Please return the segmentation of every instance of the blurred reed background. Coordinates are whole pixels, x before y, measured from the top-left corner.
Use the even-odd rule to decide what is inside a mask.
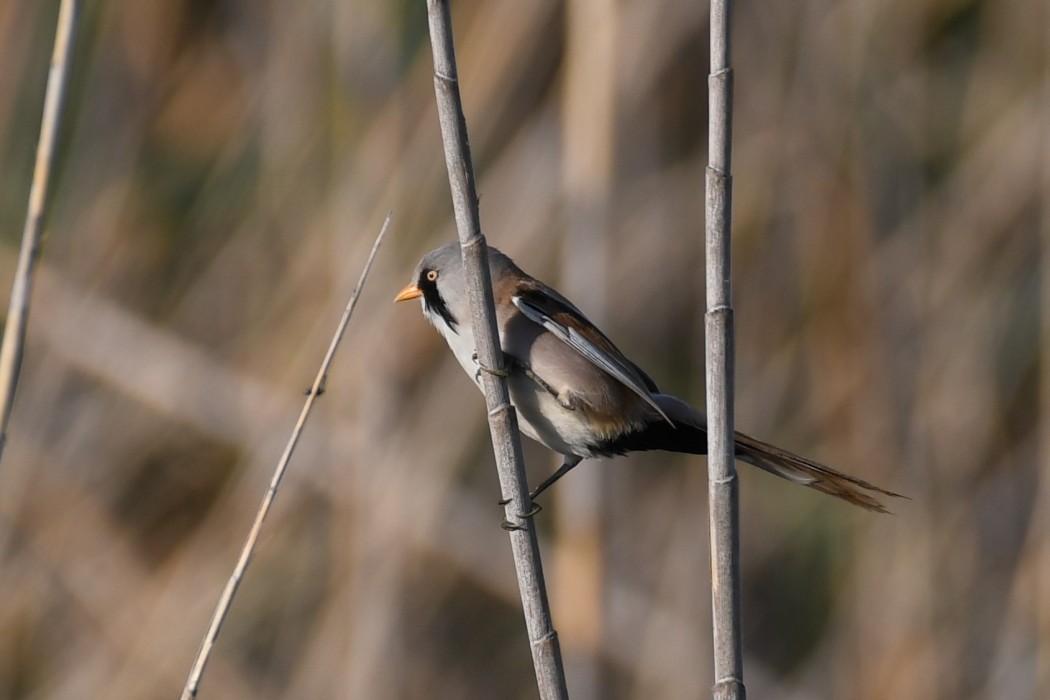
[[[416,308],[389,303],[422,253],[455,236],[436,119],[424,2],[165,1],[85,4],[22,380],[0,480],[0,698],[172,698],[178,695],[212,609],[384,212],[394,209],[395,222],[204,679],[202,698],[535,698],[535,687],[480,398]],[[880,518],[743,468],[742,536],[747,687],[755,698],[1050,698],[1050,480],[1041,466],[1050,459],[1050,283],[1049,13],[1040,0],[806,0],[735,4],[735,284],[738,427],[911,496]],[[703,406],[703,177],[706,160],[706,5],[692,0],[460,0],[453,5],[461,78],[488,240],[577,300],[663,387]],[[575,699],[703,698],[711,681],[705,473],[702,459],[649,454],[582,466],[556,489],[539,518],[554,609]],[[11,286],[58,2],[0,2],[0,203],[2,288]],[[547,451],[526,445],[534,480],[556,465]]]

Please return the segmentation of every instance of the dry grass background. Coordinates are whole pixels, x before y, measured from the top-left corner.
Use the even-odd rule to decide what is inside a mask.
[[[386,210],[395,210],[395,227],[362,300],[203,683],[202,698],[532,698],[535,687],[483,420],[483,403],[417,310],[389,304],[421,253],[454,236],[435,113],[423,2],[169,2],[86,3],[24,369],[0,481],[0,698],[174,698],[339,314]],[[735,246],[738,427],[913,496],[877,518],[761,475],[744,472],[742,510],[746,673],[752,696],[778,698],[1050,698],[1050,379],[1040,370],[1050,359],[1050,139],[1049,14],[1040,0],[807,1],[736,4]],[[614,339],[665,387],[702,405],[702,224],[706,131],[706,6],[690,0],[461,1],[454,6],[462,84],[488,240],[595,311]],[[704,471],[699,459],[644,455],[576,469],[540,515],[553,606],[575,698],[699,698],[711,682]],[[5,289],[14,270],[57,2],[0,2],[0,218],[6,233],[0,259]],[[555,466],[543,449],[527,449],[533,476]]]

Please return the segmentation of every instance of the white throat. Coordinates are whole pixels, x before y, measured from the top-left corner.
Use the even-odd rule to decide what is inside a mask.
[[[479,383],[477,376],[478,362],[474,359],[476,348],[469,319],[458,318],[457,330],[453,330],[444,319],[438,314],[431,312],[423,301],[423,313],[426,318],[439,332],[443,336],[462,368],[475,383]]]

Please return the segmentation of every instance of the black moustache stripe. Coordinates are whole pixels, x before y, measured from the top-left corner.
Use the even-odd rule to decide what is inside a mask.
[[[424,289],[424,301],[429,312],[438,314],[442,318],[452,331],[458,334],[457,327],[458,323],[456,318],[451,312],[447,305],[434,286],[429,286]]]

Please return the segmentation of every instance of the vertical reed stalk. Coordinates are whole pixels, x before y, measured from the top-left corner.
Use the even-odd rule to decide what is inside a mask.
[[[706,176],[706,252],[707,306],[706,319],[709,500],[712,578],[712,609],[715,682],[712,696],[717,700],[740,700],[746,697],[743,675],[741,632],[739,546],[739,507],[738,482],[734,464],[733,383],[733,312],[731,303],[731,174],[732,72],[730,66],[730,18],[731,0],[711,0],[709,100],[709,163]]]
[[[427,0],[429,27],[433,53],[437,107],[456,221],[466,273],[476,348],[480,365],[491,369],[481,374],[502,494],[507,501],[506,516],[519,586],[540,694],[543,700],[568,698],[558,639],[552,623],[535,529],[531,518],[521,516],[531,509],[515,411],[511,405],[505,378],[498,374],[503,365],[502,351],[499,345],[485,239],[481,233],[473,169],[459,87],[449,5],[448,0]]]

